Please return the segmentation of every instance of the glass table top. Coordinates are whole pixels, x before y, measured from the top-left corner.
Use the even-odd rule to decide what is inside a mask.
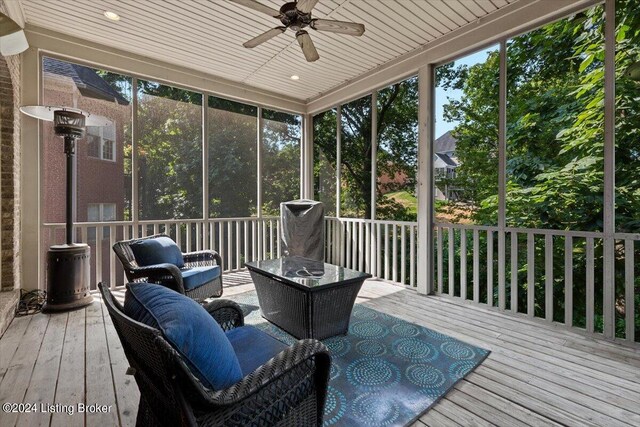
[[[296,256],[267,260],[248,262],[245,265],[251,270],[258,271],[272,277],[278,277],[305,287],[315,288],[362,280],[372,277],[370,274],[361,272],[330,264]]]

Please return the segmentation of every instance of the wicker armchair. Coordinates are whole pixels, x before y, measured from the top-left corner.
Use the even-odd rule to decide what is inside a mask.
[[[129,282],[145,282],[162,284],[180,293],[188,296],[198,301],[211,297],[220,297],[223,291],[221,274],[210,282],[206,282],[192,289],[186,289],[183,278],[183,272],[194,267],[218,266],[222,267],[222,259],[216,251],[202,251],[183,253],[185,267],[181,269],[174,265],[167,263],[144,266],[139,265],[131,248],[133,243],[160,237],[169,237],[163,234],[158,234],[142,238],[120,241],[114,244],[113,249],[123,266],[126,275]]]
[[[191,372],[182,358],[164,338],[159,330],[135,321],[124,314],[122,306],[113,296],[107,287],[99,284],[103,299],[111,317],[141,393],[136,425],[143,426],[321,426],[330,368],[330,358],[327,348],[317,340],[302,340],[284,350],[227,389],[215,391],[207,389]],[[204,307],[225,331],[244,325],[243,312],[236,303],[226,300],[215,300]]]

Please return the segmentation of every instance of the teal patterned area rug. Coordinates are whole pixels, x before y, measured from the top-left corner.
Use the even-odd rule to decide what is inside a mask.
[[[477,367],[488,356],[489,351],[470,345],[448,336],[361,305],[356,304],[352,313],[348,334],[322,340],[329,349],[332,357],[329,386],[325,409],[324,426],[404,426],[412,423],[428,410],[460,380]],[[245,314],[245,323],[253,325],[288,344],[292,344],[296,339],[261,317],[256,292],[252,291],[228,297],[241,305]]]

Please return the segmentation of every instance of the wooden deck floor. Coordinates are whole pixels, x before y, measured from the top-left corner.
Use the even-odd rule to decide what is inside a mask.
[[[516,426],[565,425],[580,426],[591,425],[604,426],[640,425],[640,350],[588,338],[582,335],[492,310],[453,301],[443,297],[418,296],[414,291],[382,282],[368,281],[362,288],[358,302],[493,351],[490,356],[417,422],[414,426],[482,426],[493,425]],[[138,391],[132,377],[124,375],[128,365],[106,309],[98,300],[88,307],[74,312],[51,315],[40,314],[16,319],[0,339],[0,402],[37,403],[38,412],[21,414],[0,412],[0,426],[7,427],[15,425],[92,426],[135,425]],[[74,414],[50,411],[68,409],[61,406],[44,413],[38,403],[70,405],[77,411],[77,402],[111,406],[110,412]],[[248,273],[225,275],[225,296],[253,289]]]

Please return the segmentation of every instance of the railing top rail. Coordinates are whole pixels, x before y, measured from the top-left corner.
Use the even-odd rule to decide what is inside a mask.
[[[342,222],[365,223],[387,225],[413,226],[417,226],[418,223],[413,221],[403,221],[381,220],[377,220],[358,218],[347,218],[341,217],[339,218],[335,217],[331,217],[325,216],[325,220]]]
[[[511,233],[547,235],[570,237],[595,238],[604,238],[604,233],[600,231],[559,230],[555,229],[520,228],[520,227],[505,227],[504,232]],[[461,229],[473,230],[496,231],[500,230],[498,226],[491,226],[471,224],[447,223],[438,222],[434,223],[434,227]],[[640,240],[640,233],[614,233],[613,235],[614,239],[623,240]]]
[[[136,222],[139,225],[143,225],[182,224],[186,223],[193,224],[197,223],[214,222],[245,221],[252,221],[277,220],[280,218],[276,216],[264,216],[260,218],[256,217],[221,218],[199,219],[180,219],[158,220],[145,220]],[[82,227],[111,226],[130,226],[136,224],[132,221],[104,221],[100,222],[75,222],[74,225]],[[48,228],[65,227],[65,223],[43,223],[42,226]]]

